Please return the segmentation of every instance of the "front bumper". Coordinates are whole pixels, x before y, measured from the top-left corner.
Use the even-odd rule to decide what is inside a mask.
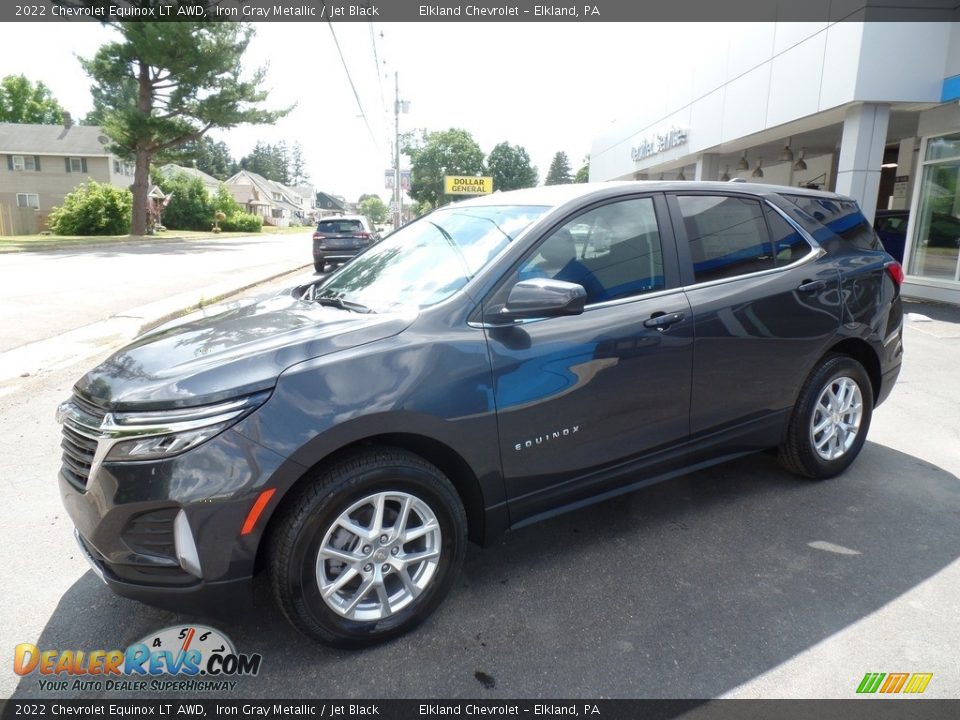
[[[88,562],[116,594],[168,609],[221,614],[238,606],[239,598],[248,598],[258,547],[269,516],[279,498],[273,500],[252,532],[241,535],[242,526],[255,500],[282,463],[280,456],[254,443],[232,429],[181,455],[160,461],[104,463],[81,486],[61,470],[58,480],[62,501],[75,526],[76,537]],[[181,527],[176,529],[178,515]]]

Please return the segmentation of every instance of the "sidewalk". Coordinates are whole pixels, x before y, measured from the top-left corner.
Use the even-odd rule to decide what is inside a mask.
[[[128,341],[150,328],[196,309],[214,304],[265,283],[289,276],[293,285],[293,280],[311,265],[303,264],[278,273],[265,274],[262,269],[250,269],[236,273],[227,281],[182,293],[118,313],[107,319],[78,328],[54,337],[24,345],[0,354],[0,397],[12,391],[11,385],[19,378],[57,370],[99,353],[108,344],[117,344]]]

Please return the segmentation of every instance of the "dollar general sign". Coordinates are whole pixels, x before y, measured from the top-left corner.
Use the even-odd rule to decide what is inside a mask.
[[[452,176],[444,176],[444,182],[445,194],[452,195],[478,195],[493,193],[493,184],[492,177]]]

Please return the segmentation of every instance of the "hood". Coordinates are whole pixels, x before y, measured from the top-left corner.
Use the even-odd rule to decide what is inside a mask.
[[[84,376],[75,386],[74,391],[99,406],[115,411],[162,409],[202,405],[272,388],[283,371],[298,363],[334,352],[355,347],[393,336],[407,328],[416,317],[416,311],[385,314],[361,314],[298,299],[287,294],[259,300],[206,317],[189,317],[174,324],[168,324],[141,336]]]

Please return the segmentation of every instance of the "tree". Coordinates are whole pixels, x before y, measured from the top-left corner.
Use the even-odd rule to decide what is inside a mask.
[[[526,150],[520,146],[510,146],[508,142],[503,142],[494,147],[487,158],[486,164],[489,174],[493,177],[493,189],[505,191],[536,186],[538,180],[537,169],[531,165],[531,160]]]
[[[129,190],[119,188],[107,183],[100,183],[90,180],[76,188],[64,198],[63,205],[52,210],[49,219],[49,226],[57,235],[122,235],[129,232],[131,219],[132,196]]]
[[[112,140],[114,152],[134,160],[132,235],[143,235],[146,229],[150,162],[156,154],[200,139],[212,128],[231,128],[243,123],[271,123],[291,110],[268,111],[259,107],[268,95],[261,87],[265,76],[264,68],[256,69],[247,81],[240,78],[242,59],[253,33],[252,27],[244,23],[174,22],[137,22],[115,23],[120,39],[102,46],[92,58],[81,60],[82,66],[102,91],[103,129]],[[134,87],[136,91],[136,104],[127,104]]]
[[[170,176],[156,175],[155,180],[158,186],[166,194],[171,196],[169,202],[163,212],[163,223],[166,228],[184,230],[209,230],[213,223],[215,210],[212,205],[210,197],[201,180],[184,172],[177,172]]]
[[[282,140],[279,144],[274,145],[258,142],[251,153],[241,159],[239,164],[241,168],[258,174],[269,180],[282,183],[289,184],[292,175],[290,167],[290,160],[285,144]]]
[[[585,183],[589,182],[590,155],[589,154],[584,157],[584,164],[577,172],[573,181],[576,183]]]
[[[571,182],[571,167],[566,153],[561,151],[556,154],[551,163],[545,182],[546,185],[566,184]]]
[[[291,152],[289,174],[291,182],[293,186],[310,184],[310,176],[306,168],[306,162],[303,156],[303,152],[302,147],[299,142],[295,142]]]
[[[385,222],[389,213],[389,209],[379,196],[369,196],[359,202],[359,212],[375,225]]]
[[[0,82],[0,122],[27,124],[58,124],[62,122],[64,110],[54,97],[48,87],[42,82],[32,83],[25,75],[6,75]]]
[[[448,175],[482,175],[484,171],[484,153],[468,131],[452,128],[446,131],[430,132],[423,131],[419,134],[407,135],[403,152],[411,158],[411,188],[408,194],[415,200],[437,207],[449,201],[443,194],[443,176]]]

